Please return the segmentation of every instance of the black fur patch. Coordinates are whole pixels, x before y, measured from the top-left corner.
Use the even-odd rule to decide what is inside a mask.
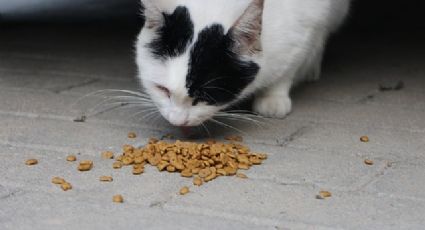
[[[187,8],[182,6],[178,6],[172,14],[163,13],[164,23],[161,27],[157,29],[158,38],[152,41],[148,46],[156,57],[161,58],[177,57],[178,56],[185,52],[187,46],[192,42],[194,34],[194,26]]]
[[[231,38],[231,35],[224,34],[224,29],[222,25],[215,24],[206,28],[199,33],[198,39],[191,51],[191,55],[189,67],[189,72],[186,81],[186,86],[189,92],[189,96],[194,99],[194,106],[199,102],[206,102],[210,105],[221,105],[232,101],[240,94],[247,85],[253,81],[255,76],[259,71],[260,67],[255,63],[251,61],[242,61],[239,56],[231,51],[235,41]]]

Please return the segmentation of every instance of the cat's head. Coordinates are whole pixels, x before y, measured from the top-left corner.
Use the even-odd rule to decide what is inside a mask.
[[[141,0],[144,7],[145,25],[139,36],[137,46],[137,62],[139,69],[139,77],[143,86],[164,118],[174,125],[179,126],[196,126],[213,117],[215,113],[227,107],[239,99],[244,97],[259,71],[260,67],[253,58],[261,52],[261,43],[260,38],[262,27],[262,14],[265,0],[232,0],[230,5],[228,0]],[[239,7],[238,10],[228,8]]]

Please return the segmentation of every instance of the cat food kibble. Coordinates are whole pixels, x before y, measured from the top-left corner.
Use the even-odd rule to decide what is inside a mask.
[[[132,138],[132,139],[137,137],[137,136],[135,132],[132,132],[128,133],[128,138]]]
[[[114,162],[112,166],[114,169],[118,169],[122,168],[122,163],[118,161],[116,162]]]
[[[189,188],[186,186],[184,186],[184,187],[180,189],[179,194],[181,195],[185,195],[190,192]]]
[[[63,191],[67,191],[71,189],[72,189],[72,185],[70,183],[66,182],[62,184],[61,183],[61,187]]]
[[[361,142],[369,142],[369,137],[367,136],[363,136],[360,138]]]
[[[89,160],[85,160],[81,161],[78,167],[78,170],[81,171],[87,171],[91,170],[93,166],[93,162]]]
[[[73,162],[77,160],[77,157],[74,155],[71,155],[67,156],[66,160],[70,162]]]
[[[315,197],[318,199],[323,199],[331,197],[333,195],[328,191],[320,191],[318,195]]]
[[[114,179],[110,176],[102,176],[98,179],[102,182],[112,182],[113,180]]]
[[[66,183],[66,182],[63,178],[59,177],[53,177],[51,182],[54,184],[60,185]]]
[[[365,159],[367,160],[364,160],[364,163],[367,165],[373,165],[374,163],[374,161],[369,159]]]
[[[203,183],[202,179],[198,176],[196,176],[195,178],[194,176],[193,183],[193,184],[197,186],[201,186]]]
[[[124,200],[123,196],[118,194],[119,195],[114,195],[112,199],[114,201],[112,202],[119,203],[123,203],[124,201]]]
[[[248,178],[245,174],[241,173],[237,173],[239,174],[236,174],[236,176],[243,179],[247,179]]]
[[[105,151],[104,153],[103,151],[101,155],[102,159],[110,159],[114,158],[114,153],[110,151]]]
[[[29,166],[35,165],[38,164],[38,160],[36,159],[30,159],[26,160],[25,164]]]

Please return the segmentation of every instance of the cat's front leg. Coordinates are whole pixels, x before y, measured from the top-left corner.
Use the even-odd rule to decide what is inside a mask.
[[[287,81],[283,80],[275,84],[270,87],[263,90],[255,96],[255,98],[253,106],[253,110],[257,113],[261,115],[266,117],[277,118],[283,118],[291,112],[292,108],[292,102],[289,95],[292,84],[292,81]]]

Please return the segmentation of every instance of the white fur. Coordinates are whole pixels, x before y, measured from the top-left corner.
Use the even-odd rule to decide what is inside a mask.
[[[288,95],[293,84],[305,80],[318,80],[320,73],[322,56],[326,41],[330,33],[336,30],[343,20],[348,12],[350,0],[265,0],[263,15],[261,42],[262,51],[253,56],[247,57],[260,65],[261,69],[254,81],[246,88],[235,102],[252,94],[257,95],[254,105],[254,110],[262,115],[281,118],[287,115],[291,110],[291,100]],[[139,67],[139,78],[165,118],[175,125],[197,125],[214,115],[214,113],[226,107],[209,106],[205,104],[193,107],[188,99],[185,83],[188,66],[189,52],[178,58],[167,61],[163,63],[152,58],[151,53],[145,46],[155,36],[153,29],[145,28],[140,34],[137,46],[137,63]],[[195,35],[194,42],[199,31],[205,27],[214,23],[221,23],[226,30],[230,29],[246,10],[252,0],[141,0],[148,5],[154,5],[160,10],[172,13],[177,6],[182,5],[188,8],[195,27]],[[169,99],[155,88],[155,84],[163,85],[171,90],[173,97]]]

